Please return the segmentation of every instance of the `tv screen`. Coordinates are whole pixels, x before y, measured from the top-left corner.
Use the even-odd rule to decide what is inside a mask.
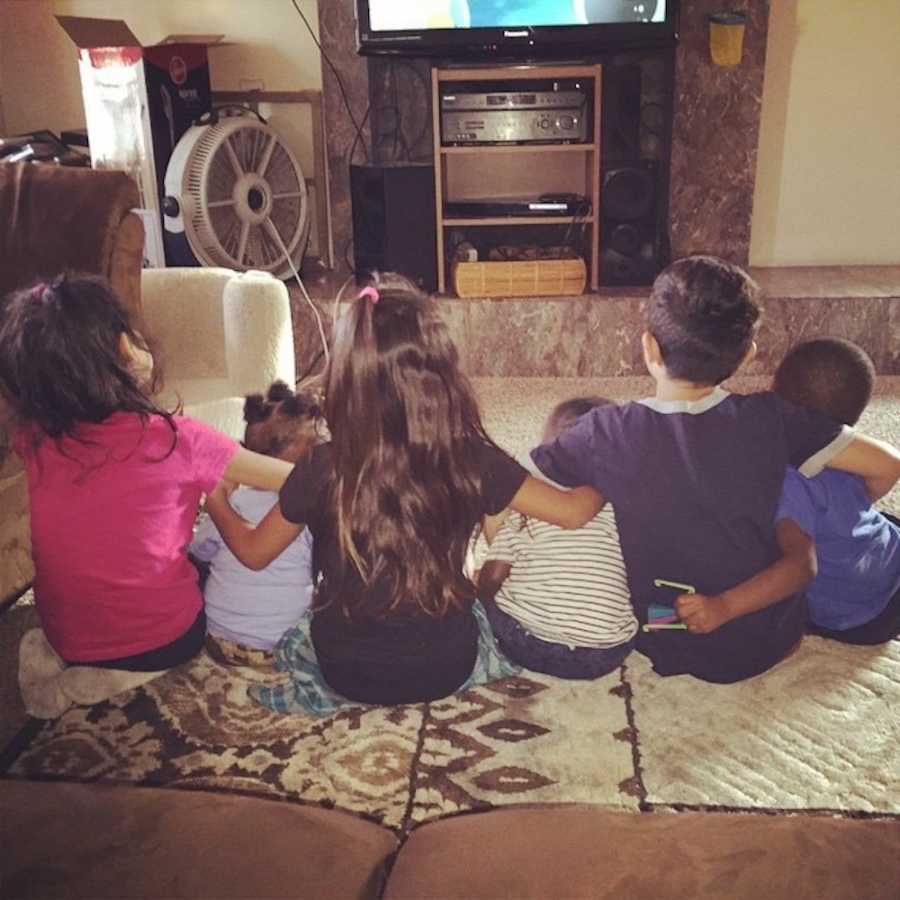
[[[659,46],[674,43],[677,37],[678,0],[358,0],[359,49],[361,53],[449,57],[478,55],[499,58],[557,58],[632,47]]]

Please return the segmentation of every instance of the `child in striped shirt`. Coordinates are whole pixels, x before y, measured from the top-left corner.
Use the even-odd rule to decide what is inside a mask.
[[[494,537],[478,579],[479,597],[484,604],[498,644],[512,661],[534,671],[568,679],[594,679],[615,670],[633,648],[638,625],[631,604],[614,512],[608,504],[581,529],[568,530],[511,512]],[[610,401],[593,396],[564,401],[553,410],[545,427],[544,443],[553,441],[583,414]]]

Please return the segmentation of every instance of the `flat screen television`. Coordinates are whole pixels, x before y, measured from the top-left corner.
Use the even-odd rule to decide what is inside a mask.
[[[669,46],[677,40],[679,0],[357,0],[359,53],[450,58],[476,56],[489,59],[521,59],[570,58],[629,48]]]

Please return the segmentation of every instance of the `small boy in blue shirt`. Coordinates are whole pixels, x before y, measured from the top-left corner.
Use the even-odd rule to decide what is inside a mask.
[[[639,622],[647,624],[649,604],[671,601],[655,584],[658,580],[691,586],[699,601],[721,612],[715,630],[700,629],[685,615],[685,630],[642,631],[637,645],[661,675],[689,674],[711,682],[732,683],[762,673],[786,656],[801,639],[806,624],[806,603],[801,591],[814,574],[811,552],[775,567],[786,555],[774,522],[787,465],[793,465],[805,478],[816,475],[827,465],[892,485],[900,475],[900,456],[892,448],[862,436],[816,411],[793,406],[771,392],[735,395],[718,386],[754,354],[759,311],[756,285],[742,269],[711,256],[691,256],[673,263],[656,278],[648,303],[648,327],[642,336],[645,362],[657,385],[654,398],[592,410],[551,444],[534,449],[532,459],[547,476],[567,486],[590,484],[615,507],[632,600]],[[798,536],[787,528],[789,542]]]
[[[849,473],[828,469],[811,479],[805,479],[792,469],[788,469],[775,521],[791,520],[815,542],[818,573],[806,590],[809,607],[808,632],[846,643],[870,645],[886,642],[900,635],[900,523],[874,509],[873,503],[888,484],[871,486]],[[777,369],[772,390],[796,405],[818,410],[847,425],[855,425],[870,399],[874,381],[874,367],[866,352],[850,341],[829,338],[808,341],[792,348]]]

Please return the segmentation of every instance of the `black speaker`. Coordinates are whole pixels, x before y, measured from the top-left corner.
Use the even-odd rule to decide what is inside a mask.
[[[397,272],[408,277],[429,293],[437,290],[437,276],[434,168],[431,163],[396,163],[383,165],[350,165],[350,176],[355,270],[358,276],[374,269]]]
[[[642,74],[641,66],[635,63],[604,66],[602,77],[601,134],[601,156],[604,166],[614,163],[638,158],[641,154]]]
[[[642,160],[606,168],[602,173],[601,203],[602,215],[600,238],[600,282],[605,285],[649,285],[664,265],[668,254],[665,227],[662,220],[660,200],[663,188],[660,177],[660,167],[656,161]]]

